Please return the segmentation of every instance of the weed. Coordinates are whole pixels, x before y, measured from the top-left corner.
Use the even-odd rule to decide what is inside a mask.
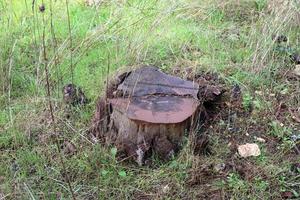
[[[247,191],[248,187],[246,182],[239,177],[240,176],[234,173],[230,173],[232,174],[229,174],[228,179],[227,177],[228,186],[232,191],[233,193],[237,193],[237,191],[240,191],[242,193]]]
[[[288,128],[283,125],[285,124],[280,123],[277,121],[273,121],[269,123],[269,125],[271,129],[269,133],[271,135],[276,137],[280,139],[284,139],[284,138],[289,136],[290,134],[291,136],[292,131]]]
[[[243,100],[242,102],[244,109],[249,111],[252,107],[252,102],[253,98],[250,93],[245,93],[243,96]]]

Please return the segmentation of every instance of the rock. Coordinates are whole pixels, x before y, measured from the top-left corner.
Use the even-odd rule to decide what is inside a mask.
[[[300,77],[300,65],[296,65],[295,69],[293,70],[293,74],[294,74]]]
[[[255,156],[255,157],[260,155],[261,153],[258,145],[254,143],[250,144],[251,143],[247,143],[243,145],[239,145],[238,148],[238,152],[241,157],[246,158],[246,157]]]
[[[266,141],[264,138],[258,137],[256,139],[258,142],[265,143]]]

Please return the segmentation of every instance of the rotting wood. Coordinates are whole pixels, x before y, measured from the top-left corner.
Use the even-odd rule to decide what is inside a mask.
[[[205,84],[200,85],[196,82],[184,80],[178,77],[169,75],[162,72],[157,67],[145,66],[131,72],[124,73],[115,80],[109,83],[106,93],[108,99],[102,98],[99,99],[93,121],[92,133],[103,142],[109,144],[113,144],[117,147],[119,152],[123,152],[125,157],[132,158],[141,166],[148,157],[154,153],[160,158],[164,160],[168,160],[181,148],[184,136],[188,132],[199,124],[200,113],[205,112],[203,105],[204,101],[213,101],[215,97],[219,96],[221,92],[219,88]]]

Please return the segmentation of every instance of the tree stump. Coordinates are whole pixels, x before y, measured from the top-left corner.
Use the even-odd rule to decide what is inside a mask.
[[[94,129],[97,135],[102,137],[110,144],[115,144],[120,152],[124,152],[127,157],[133,158],[141,166],[147,157],[153,153],[157,154],[162,160],[167,160],[173,156],[175,152],[179,150],[181,146],[184,134],[196,126],[199,122],[199,117],[203,109],[203,100],[199,95],[199,85],[194,82],[181,79],[161,72],[158,68],[146,66],[122,75],[118,82],[112,85],[115,90],[106,101],[106,108],[103,107],[103,99],[98,101],[102,106],[98,106],[94,119]],[[107,124],[96,123],[103,120]],[[108,128],[103,128],[106,124]]]

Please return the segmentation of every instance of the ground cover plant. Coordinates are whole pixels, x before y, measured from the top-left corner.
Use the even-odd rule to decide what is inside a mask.
[[[300,5],[298,1],[278,0],[225,0],[184,0],[174,1],[152,0],[147,1],[131,0],[96,1],[89,6],[85,1],[31,0],[12,1],[2,0],[0,4],[0,199],[293,199],[300,198],[300,80],[296,70],[300,60],[299,36],[300,30]],[[210,105],[209,123],[204,124],[204,128],[195,133],[186,134],[183,149],[167,163],[154,158],[150,166],[138,166],[134,163],[118,159],[116,147],[102,144],[88,134],[98,98],[104,95],[107,82],[119,71],[131,69],[141,65],[153,65],[165,72],[175,74],[185,79],[192,75],[201,74],[224,88],[224,95],[218,103]],[[85,106],[68,107],[63,101],[63,87],[71,82],[83,89],[88,100]],[[246,143],[258,143],[262,154],[257,157],[241,158],[237,153],[237,146]],[[207,137],[209,144],[206,149],[197,151],[198,142],[195,136]]]

